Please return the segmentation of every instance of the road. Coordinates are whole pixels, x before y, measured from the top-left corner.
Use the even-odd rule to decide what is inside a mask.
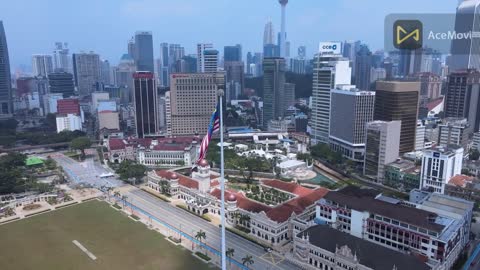
[[[206,232],[206,244],[218,250],[221,249],[220,228],[198,217],[159,199],[152,195],[140,189],[134,189],[127,193],[127,201],[148,212],[156,218],[192,236],[201,230]],[[295,266],[281,257],[264,251],[262,247],[251,242],[228,231],[226,232],[227,248],[234,248],[234,257],[238,262],[247,255],[252,255],[254,263],[251,267],[253,269],[299,269]]]
[[[100,178],[99,175],[106,173],[112,173],[108,170],[95,161],[93,157],[97,154],[95,150],[87,150],[87,158],[82,162],[78,162],[68,157],[61,153],[51,154],[50,156],[56,161],[59,166],[61,166],[68,175],[71,181],[72,181],[76,184],[85,184],[90,185],[97,188],[108,187],[118,187],[124,184],[122,181],[115,178],[116,177],[108,178]]]

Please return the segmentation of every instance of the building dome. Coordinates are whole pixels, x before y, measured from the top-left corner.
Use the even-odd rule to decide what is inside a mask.
[[[210,165],[209,164],[207,160],[203,159],[199,161],[198,165],[202,167],[206,167]]]
[[[178,179],[178,177],[177,173],[173,173],[170,175],[170,179]]]
[[[227,201],[232,202],[236,201],[237,199],[236,200],[236,195],[232,193],[230,193],[227,197]]]

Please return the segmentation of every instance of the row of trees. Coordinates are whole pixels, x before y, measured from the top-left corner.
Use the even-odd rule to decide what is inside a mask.
[[[254,262],[253,257],[250,255],[246,255],[246,256],[242,258],[242,264],[248,267],[249,266],[251,266]],[[203,243],[203,240],[206,240],[206,235],[205,231],[201,230],[200,230],[195,234],[195,238],[201,243]],[[229,262],[230,266],[231,264],[231,260],[234,256],[235,250],[232,248],[227,248],[226,252],[226,256],[230,259]],[[206,252],[206,248],[205,251],[205,255],[207,255]]]
[[[144,165],[135,163],[134,161],[129,160],[125,160],[120,163],[116,172],[120,177],[123,180],[129,182],[134,185],[141,182],[142,178],[146,175],[147,169]]]

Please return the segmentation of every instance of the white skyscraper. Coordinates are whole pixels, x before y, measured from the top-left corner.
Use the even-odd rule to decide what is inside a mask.
[[[52,56],[50,55],[37,54],[32,56],[32,66],[33,76],[39,76],[46,77],[48,74],[53,72],[53,67]]]
[[[214,49],[213,48],[213,44],[209,43],[201,43],[197,44],[197,72],[201,73],[205,72],[205,51]]]
[[[280,56],[282,57],[286,57],[287,48],[286,43],[286,6],[288,2],[288,0],[279,0],[279,2],[281,5],[281,23],[280,42],[279,46],[280,48]]]
[[[349,60],[339,55],[317,55],[315,58],[313,80],[312,105],[312,111],[311,126],[312,130],[311,135],[313,144],[320,143],[329,143],[330,115],[330,108],[331,90],[337,88],[338,85],[347,85],[351,84],[351,68],[349,64]]]
[[[56,42],[55,44],[55,48],[53,52],[53,59],[54,67],[55,71],[60,72],[71,72],[71,63],[69,54],[68,43]]]
[[[268,44],[275,44],[275,35],[273,23],[270,21],[266,23],[264,30],[263,44],[264,46]]]
[[[420,188],[433,188],[434,193],[435,192],[444,194],[445,186],[453,176],[461,174],[464,150],[461,146],[452,146],[449,148],[440,147],[425,151],[424,151],[423,155],[421,173]]]

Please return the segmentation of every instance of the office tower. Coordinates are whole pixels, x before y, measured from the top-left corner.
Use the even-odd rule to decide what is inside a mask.
[[[133,100],[135,111],[135,118],[136,134],[138,138],[144,138],[148,136],[156,135],[158,131],[158,108],[157,91],[154,76],[152,72],[146,72],[138,71],[133,74],[134,80],[134,89]]]
[[[243,91],[245,83],[244,65],[242,61],[225,61],[224,66],[226,77],[226,101],[228,102],[232,100],[237,98]]]
[[[135,66],[134,59],[129,56],[131,55],[127,54],[123,54],[121,58],[119,63],[115,70],[116,75],[116,79],[115,84],[118,86],[123,87],[127,87],[131,89],[133,88],[133,75],[135,72]]]
[[[287,111],[290,107],[295,105],[295,87],[296,85],[292,83],[285,83],[284,86],[284,92],[282,95],[281,102],[281,106],[282,116],[286,116],[285,115]]]
[[[426,126],[423,124],[421,120],[418,120],[417,123],[416,131],[415,146],[415,151],[420,151],[425,149],[426,130]]]
[[[55,48],[53,52],[53,61],[54,71],[57,72],[72,72],[68,46],[68,43],[56,42],[55,44]]]
[[[37,76],[46,77],[49,73],[53,72],[53,65],[52,56],[50,55],[37,54],[32,56],[32,70],[33,76]]]
[[[275,45],[275,33],[273,23],[270,21],[268,21],[265,26],[264,30],[263,45],[263,46],[268,45]]]
[[[473,136],[473,142],[472,146],[473,148],[478,150],[479,152],[480,150],[480,132],[475,132]]]
[[[224,49],[224,62],[237,62],[242,61],[242,48],[240,44],[238,44],[234,46],[225,46]]]
[[[169,50],[168,43],[161,43],[160,46],[160,64],[158,68],[159,77],[161,86],[165,87],[169,85]]]
[[[135,47],[134,58],[136,66],[136,71],[143,71],[154,72],[154,64],[153,43],[152,32],[143,31],[139,31],[135,33]]]
[[[435,192],[444,194],[445,186],[453,176],[461,174],[462,165],[464,150],[461,146],[450,145],[449,147],[438,147],[433,149],[427,150],[423,152],[421,172],[421,182],[420,187],[421,189],[430,188]]]
[[[371,90],[371,83],[370,79],[371,75],[371,69],[373,66],[373,59],[372,54],[367,45],[361,45],[359,50],[356,55],[355,60],[355,71],[354,76],[355,80],[355,84],[358,89],[365,90]]]
[[[112,83],[111,78],[111,71],[110,64],[108,60],[101,60],[100,63],[101,68],[100,71],[101,72],[100,77],[100,81],[104,84],[108,85]]]
[[[279,0],[279,2],[281,6],[281,24],[280,41],[278,45],[279,45],[280,51],[280,56],[282,57],[286,57],[286,10],[286,6],[288,2],[288,0]]]
[[[78,94],[81,96],[88,96],[94,90],[97,83],[100,82],[101,68],[99,55],[92,52],[88,53],[79,53],[73,54],[73,68],[74,72],[75,84],[77,88]]]
[[[444,109],[446,117],[467,118],[474,131],[478,131],[480,127],[480,72],[473,70],[467,70],[463,71],[451,72],[447,79],[445,107]]]
[[[218,62],[219,52],[216,50],[205,50],[203,53],[203,61],[200,72],[207,73],[213,73],[217,72],[218,68]]]
[[[177,68],[178,64],[177,62],[181,60],[185,55],[185,51],[183,47],[182,47],[178,44],[170,44],[169,47],[169,74],[178,73],[179,71]]]
[[[425,72],[413,74],[412,78],[417,80],[421,82],[420,97],[420,105],[424,105],[430,101],[437,99],[441,97],[442,81],[439,75],[431,73]]]
[[[128,42],[127,46],[127,50],[128,54],[132,59],[136,59],[135,56],[136,48],[135,43],[135,39],[133,36]]]
[[[209,43],[201,43],[197,44],[197,72],[202,73],[206,72],[205,71],[205,51],[213,49],[213,44]]]
[[[167,96],[163,95],[159,97],[158,102],[158,108],[159,108],[158,112],[159,112],[158,122],[159,129],[163,131],[163,133],[166,129],[166,97]]]
[[[282,106],[282,95],[284,94],[285,84],[285,59],[281,58],[264,58],[263,63],[263,74],[264,72],[263,80],[263,126],[266,130],[268,123],[272,120],[276,120],[280,117],[282,117],[284,112]]]
[[[387,76],[385,68],[376,68],[372,67],[370,71],[370,85],[371,85],[377,81],[380,80],[385,80]]]
[[[177,65],[176,70],[181,73],[196,73],[197,71],[197,59],[194,57],[190,55],[189,56],[185,56],[181,59],[177,61]]]
[[[279,48],[277,45],[273,44],[265,44],[263,48],[263,54],[265,58],[270,57],[280,57],[280,53]]]
[[[455,39],[452,41],[450,62],[448,64],[451,71],[457,71],[467,69],[475,69],[480,70],[480,37],[473,34],[471,38],[459,39]],[[461,1],[457,9],[455,24],[455,33],[476,33],[480,31],[480,25],[477,23],[480,18],[480,0],[466,0]]]
[[[224,85],[225,76],[222,72],[216,73],[173,74],[171,74],[171,89],[166,95],[166,112],[167,134],[171,136],[175,136],[201,134],[205,134],[207,130],[210,121],[211,115],[214,110],[217,103],[218,85]]]
[[[73,75],[69,73],[63,72],[56,72],[48,74],[49,93],[54,94],[62,94],[64,98],[67,98],[74,95],[75,89],[73,77]]]
[[[11,88],[11,78],[9,58],[8,51],[7,42],[4,28],[2,20],[0,23],[0,117],[3,115],[8,115],[13,113],[12,89]]]
[[[306,46],[299,46],[297,51],[297,55],[298,59],[306,59]]]
[[[329,139],[331,148],[335,151],[340,152],[346,158],[353,161],[362,163],[364,159],[365,148],[366,128],[367,123],[373,121],[373,117],[375,97],[375,92],[357,89],[350,85],[341,85],[331,91],[330,133]]]
[[[401,121],[374,121],[367,124],[366,129],[365,154],[363,173],[366,176],[376,182],[383,183],[385,172],[385,165],[395,161],[399,155],[401,130]]]
[[[415,150],[415,141],[418,110],[418,103],[420,87],[420,82],[384,81],[377,81],[376,86],[376,94],[374,118],[376,120],[390,121],[401,120],[400,151],[401,154]]]
[[[288,60],[290,60],[289,71],[290,71],[297,74],[306,74],[307,72],[307,60],[303,59],[294,58],[290,59]]]
[[[338,55],[315,55],[314,64],[312,98],[312,105],[311,125],[312,129],[311,134],[313,144],[322,143],[329,143],[330,116],[330,106],[331,90],[336,88],[339,85],[351,85],[351,69],[349,64],[349,60]]]
[[[438,131],[439,135],[438,140],[438,145],[441,146],[447,147],[452,144],[461,146],[465,149],[468,149],[469,139],[473,131],[470,125],[467,120],[468,119],[462,118],[444,118],[443,123],[438,125]]]

